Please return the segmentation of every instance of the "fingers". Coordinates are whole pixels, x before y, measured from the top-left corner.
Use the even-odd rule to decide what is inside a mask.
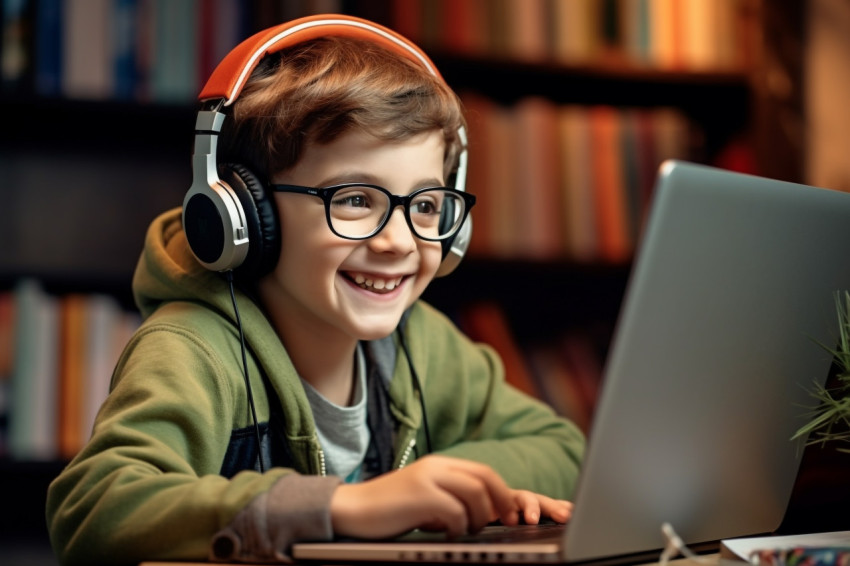
[[[462,507],[462,517],[455,518],[454,523],[448,530],[452,534],[459,534],[478,531],[491,521],[496,514],[494,503],[491,497],[490,489],[483,483],[479,477],[464,470],[460,470],[459,473],[451,473],[441,476],[438,480],[438,484],[446,493],[446,497],[458,502]]]
[[[521,513],[527,523],[535,524],[544,516],[559,522],[566,522],[572,513],[572,504],[562,500],[557,500],[528,491],[511,489],[495,471],[486,465],[449,457],[427,456],[402,469],[388,473],[363,483],[338,486],[331,502],[332,523],[336,534],[371,538],[391,536],[417,527],[445,531],[452,535],[458,535],[479,530],[497,518],[505,525],[518,525]]]
[[[457,536],[467,533],[474,529],[475,520],[471,518],[469,505],[465,503],[454,494],[447,491],[438,491],[433,494],[432,498],[428,503],[429,508],[424,516],[428,518],[417,526],[425,530],[441,531],[453,536]]]
[[[535,493],[525,490],[517,490],[515,493],[515,500],[522,514],[523,519],[526,524],[536,524],[540,521],[541,507],[538,497]]]
[[[483,464],[464,460],[434,456],[418,461],[429,467],[428,474],[433,474],[440,488],[452,498],[462,503],[465,511],[466,522],[465,527],[462,517],[445,515],[444,524],[446,529],[453,534],[479,530],[497,518],[505,525],[517,525],[522,517],[527,524],[537,524],[543,516],[560,523],[566,523],[572,515],[573,504],[568,501],[555,499],[526,490],[512,490],[493,469]],[[445,505],[447,510],[449,499],[440,504]]]
[[[513,495],[513,491],[493,469],[483,464],[464,460],[446,459],[450,473],[446,476],[444,486],[463,501],[470,515],[470,530],[479,530],[487,524],[498,518],[505,522],[518,522],[519,509]]]
[[[528,491],[524,490],[516,490],[516,501],[523,514],[524,521],[529,524],[536,524],[540,521],[541,517],[547,517],[552,520],[560,523],[564,523],[568,521],[572,514],[573,504],[568,501],[555,499]]]
[[[417,527],[444,530],[454,535],[479,530],[510,507],[517,514],[511,491],[498,474],[484,465],[452,458],[429,456],[415,462],[406,468],[385,474],[361,484],[342,485],[338,487],[331,501],[332,523],[336,534],[372,537],[389,536]]]
[[[560,500],[551,500],[552,504],[551,507],[547,505],[542,507],[542,512],[544,516],[547,516],[553,520],[560,523],[565,523],[569,521],[572,515],[573,509],[573,503],[568,501]]]

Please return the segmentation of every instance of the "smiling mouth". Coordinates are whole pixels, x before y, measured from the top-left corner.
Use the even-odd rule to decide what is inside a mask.
[[[381,294],[391,292],[400,285],[404,278],[404,276],[385,278],[359,273],[350,273],[346,276],[358,286],[365,290],[372,292]]]

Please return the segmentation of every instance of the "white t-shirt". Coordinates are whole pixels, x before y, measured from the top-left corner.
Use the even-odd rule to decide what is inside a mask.
[[[370,433],[367,423],[367,390],[365,381],[366,371],[365,355],[359,343],[356,352],[354,391],[352,405],[343,407],[329,401],[304,380],[302,382],[314,416],[319,440],[324,452],[327,474],[341,477],[348,482],[359,481],[362,464],[370,443]]]

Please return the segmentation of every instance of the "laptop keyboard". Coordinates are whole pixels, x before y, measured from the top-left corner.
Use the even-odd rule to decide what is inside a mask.
[[[537,525],[525,525],[509,526],[495,525],[486,527],[478,533],[451,538],[451,540],[457,542],[472,542],[489,543],[541,541],[548,540],[560,540],[563,536],[566,525],[557,523],[544,523]]]

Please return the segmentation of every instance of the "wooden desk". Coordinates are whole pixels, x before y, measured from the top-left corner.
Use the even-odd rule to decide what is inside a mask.
[[[744,563],[737,561],[730,561],[720,558],[719,554],[709,554],[700,556],[701,560],[697,562],[687,558],[678,557],[668,562],[669,565],[682,566],[740,566]],[[218,566],[245,566],[245,563],[222,563],[200,562],[169,562],[147,561],[139,564],[139,566],[209,566],[214,564]],[[645,562],[638,563],[634,566],[659,566],[660,562]]]

